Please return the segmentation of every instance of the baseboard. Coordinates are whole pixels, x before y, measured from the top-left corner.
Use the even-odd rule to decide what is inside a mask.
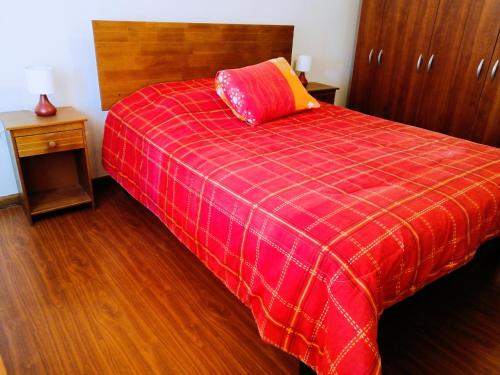
[[[0,209],[3,208],[20,204],[21,202],[21,197],[19,193],[16,194],[15,194],[4,196],[0,196]]]

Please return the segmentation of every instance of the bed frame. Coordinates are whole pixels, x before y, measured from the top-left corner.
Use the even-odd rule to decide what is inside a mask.
[[[258,63],[276,57],[284,57],[291,63],[294,29],[292,25],[255,25],[233,24],[142,22],[118,21],[92,21],[102,110],[107,110],[120,99],[143,87],[154,83],[212,77],[221,69],[234,68]],[[315,374],[310,368],[300,361],[299,374]]]
[[[102,110],[107,110],[120,99],[143,87],[154,83],[212,77],[221,69],[240,67],[257,63],[272,58],[281,56],[291,61],[294,27],[289,25],[253,25],[229,24],[183,23],[112,21],[92,21]]]

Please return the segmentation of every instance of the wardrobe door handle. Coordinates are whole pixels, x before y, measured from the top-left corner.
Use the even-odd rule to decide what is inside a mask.
[[[422,55],[421,53],[417,61],[416,69],[417,73],[421,70],[420,69],[423,57],[423,53]]]
[[[492,82],[495,78],[498,68],[500,60],[497,59],[492,69],[491,76],[491,77]]]
[[[486,60],[482,59],[479,64],[477,68],[476,75],[477,79],[479,80],[480,78],[484,63],[484,61]]]
[[[377,60],[379,66],[380,65],[381,65],[383,53],[383,49],[382,48],[379,52]]]
[[[369,64],[371,64],[374,51],[374,49],[372,48],[369,54],[368,60]]]
[[[430,59],[429,59],[427,67],[427,70],[429,73],[432,67],[435,55],[433,55],[435,54],[431,55]]]

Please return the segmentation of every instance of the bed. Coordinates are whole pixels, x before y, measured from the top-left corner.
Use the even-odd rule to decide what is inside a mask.
[[[106,120],[102,153],[105,170],[134,197],[150,210],[252,311],[262,339],[297,357],[320,374],[369,374],[382,372],[377,345],[377,322],[384,309],[409,296],[431,282],[468,262],[482,243],[500,235],[500,150],[363,114],[325,103],[320,108],[290,116],[255,127],[243,125],[215,94],[213,78],[197,77],[207,70],[178,79],[157,80],[153,85],[149,76],[130,94],[123,84],[112,93],[100,91],[104,109],[115,99]],[[126,39],[116,28],[124,26],[103,21],[93,24],[100,79],[110,91],[110,81],[100,68],[112,70],[103,57],[102,30],[113,30],[116,47]],[[290,27],[285,31],[273,26],[279,40],[288,35],[284,53],[291,50]],[[269,33],[254,33],[251,40],[269,39]],[[124,31],[128,36],[131,29],[144,27],[134,23]],[[111,56],[109,39],[104,38],[107,54]],[[269,48],[258,59],[277,52]]]

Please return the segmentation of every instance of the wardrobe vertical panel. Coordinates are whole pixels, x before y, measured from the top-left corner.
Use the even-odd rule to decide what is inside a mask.
[[[422,53],[422,57],[419,71],[423,69],[422,64],[425,54],[430,45],[435,18],[438,10],[439,0],[404,1],[400,0],[386,0],[384,11],[384,20],[380,37],[380,47],[383,52],[377,62],[377,69],[372,86],[372,94],[369,107],[369,112],[374,115],[394,120],[400,107],[405,101],[406,96],[416,96],[421,89],[421,84],[419,85],[416,67],[419,54]]]
[[[451,95],[447,106],[449,117],[446,121],[449,128],[449,134],[455,136],[463,138],[471,138],[475,119],[484,85],[489,77],[489,69],[500,28],[500,0],[474,0],[466,27],[463,41],[460,50],[455,78],[450,87]]]
[[[440,0],[439,9],[434,28],[432,40],[428,58],[425,62],[424,68],[426,70],[422,93],[415,120],[413,124],[432,130],[443,132],[447,130],[448,105],[450,97],[455,94],[450,90],[450,85],[454,78],[463,37],[471,6],[472,0]]]
[[[376,56],[379,50],[379,43],[378,43],[381,27],[383,23],[384,7],[385,0],[364,0],[362,6],[359,29],[358,28],[357,44],[350,90],[349,104],[349,108],[363,112],[367,112],[371,89],[371,84],[376,66]]]
[[[406,31],[402,40],[401,51],[399,54],[399,67],[394,73],[392,87],[390,95],[391,99],[387,111],[393,120],[410,124],[414,121],[414,112],[422,91],[425,75],[425,69],[429,54],[428,53],[431,43],[434,27],[439,6],[439,0],[422,0],[411,2],[416,8],[409,15]]]
[[[472,133],[472,140],[493,146],[500,147],[500,37],[497,41],[495,51],[489,67],[485,72],[485,83],[481,97],[478,111]]]

